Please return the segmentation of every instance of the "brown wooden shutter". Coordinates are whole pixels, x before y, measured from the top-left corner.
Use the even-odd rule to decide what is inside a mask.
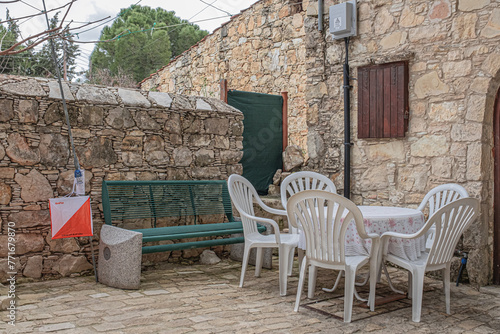
[[[404,137],[408,124],[408,63],[404,61],[378,65],[371,65],[358,68],[358,138],[385,138]]]

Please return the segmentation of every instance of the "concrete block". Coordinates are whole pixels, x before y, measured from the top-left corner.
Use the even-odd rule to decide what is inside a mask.
[[[124,229],[104,224],[101,229],[99,249],[98,274],[99,282],[112,287],[124,289],[139,289],[140,285],[141,266],[142,254],[142,233]]]
[[[243,257],[244,249],[244,243],[239,244],[235,244],[231,245],[230,254],[230,259],[238,261],[242,261]],[[263,251],[263,268],[272,269],[272,256],[274,248],[264,248]],[[255,265],[256,249],[252,249],[250,253],[249,264]],[[262,234],[269,235],[272,231],[272,226],[264,223],[259,223],[267,226],[267,230]],[[235,234],[231,237],[243,237],[243,234]]]
[[[221,260],[216,254],[214,251],[210,250],[204,250],[200,256],[200,264],[209,265],[211,265],[219,263]]]

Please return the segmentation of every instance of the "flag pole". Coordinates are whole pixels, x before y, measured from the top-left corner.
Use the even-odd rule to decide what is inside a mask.
[[[98,274],[96,268],[94,252],[93,245],[92,236],[89,236],[90,246],[91,248],[92,260],[95,276],[95,280],[97,284],[98,282]]]
[[[52,38],[50,38],[49,42],[51,49],[51,53],[52,59],[54,64],[59,86],[63,107],[64,112],[68,129],[68,133],[70,140],[71,145],[74,159],[75,171],[75,180],[76,182],[77,171],[81,177],[81,175],[79,162],[76,153],[72,134],[68,111],[65,97],[61,79],[61,75],[60,70],[58,66],[56,53],[55,52],[54,43]],[[95,262],[92,238],[93,237],[89,236],[90,243],[92,256],[93,267],[95,275],[96,281],[98,283],[98,279],[97,272]],[[48,30],[50,30],[50,25],[47,13],[46,7],[45,0],[42,0],[43,4],[45,17]],[[52,35],[52,33],[49,34]]]

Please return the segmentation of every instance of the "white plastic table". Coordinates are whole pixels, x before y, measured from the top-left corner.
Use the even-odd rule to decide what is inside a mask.
[[[385,232],[389,231],[408,234],[416,232],[424,225],[425,221],[424,215],[421,211],[414,209],[397,207],[375,206],[358,206],[363,215],[365,228],[367,233],[376,233],[380,235]],[[425,236],[417,239],[412,239],[390,238],[388,245],[388,252],[403,258],[413,260],[417,259],[425,249]],[[354,222],[351,222],[346,233],[346,255],[368,255],[371,245],[371,239],[362,239],[358,234]],[[300,231],[298,248],[306,249],[304,234]]]

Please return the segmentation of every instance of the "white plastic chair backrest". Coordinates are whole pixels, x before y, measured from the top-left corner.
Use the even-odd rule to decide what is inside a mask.
[[[342,196],[330,192],[318,190],[306,190],[295,194],[287,201],[287,212],[290,224],[295,227],[301,226],[305,235],[306,245],[306,256],[310,259],[337,265],[345,264],[345,235],[350,222],[354,219],[360,237],[364,238],[368,238],[364,226],[362,213],[356,205],[351,201]]]
[[[258,233],[257,224],[254,220],[250,219],[245,215],[255,216],[253,203],[253,199],[258,197],[257,192],[251,183],[245,178],[239,175],[233,174],[228,178],[228,191],[235,207],[240,214],[244,232],[244,236],[253,233]]]
[[[423,212],[427,206],[429,210],[428,217],[430,217],[438,210],[444,206],[458,199],[463,198],[470,197],[465,188],[457,184],[444,184],[434,188],[427,193],[417,209]]]
[[[281,184],[281,201],[285,211],[287,207],[287,202],[290,197],[297,193],[301,191],[310,190],[322,190],[331,192],[336,194],[336,188],[334,183],[327,177],[321,174],[315,172],[309,171],[303,171],[297,172],[291,174],[284,179]],[[296,228],[291,227],[291,233],[298,233]]]
[[[436,230],[433,244],[430,249],[427,261],[427,265],[438,265],[451,261],[457,244],[464,231],[476,218],[479,212],[479,200],[477,199],[468,197],[468,198],[459,199],[446,205],[434,213],[425,224],[424,228],[428,226],[434,225]]]
[[[291,174],[284,179],[281,184],[281,201],[283,206],[286,210],[288,198],[297,193],[301,191],[308,190],[322,190],[331,192],[336,194],[336,188],[333,182],[327,177],[321,174],[315,172],[307,171],[302,171],[300,172],[296,172]]]

